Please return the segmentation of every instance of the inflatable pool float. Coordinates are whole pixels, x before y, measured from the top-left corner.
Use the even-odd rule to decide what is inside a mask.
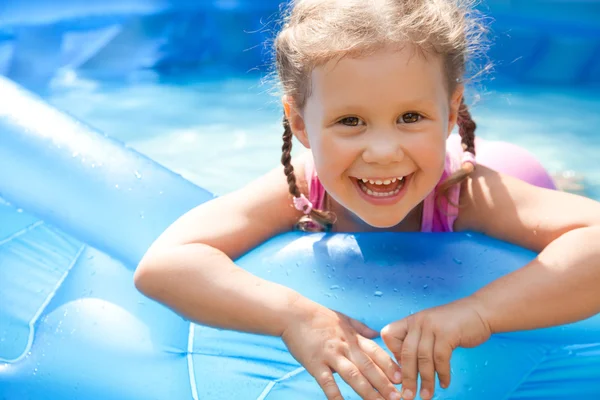
[[[213,195],[130,149],[47,105],[44,101],[6,79],[0,78],[0,193],[0,315],[0,400],[54,399],[146,400],[151,399],[323,399],[319,386],[289,354],[280,339],[215,329],[190,323],[168,309],[144,297],[133,287],[133,270],[147,247],[174,219],[197,204],[213,199]],[[445,234],[312,234],[290,233],[272,239],[238,260],[239,265],[260,276],[290,286],[320,303],[361,320],[376,329],[413,312],[465,296],[498,277],[524,265],[534,257],[534,253],[480,235],[467,233]],[[600,398],[600,316],[556,328],[494,336],[480,348],[456,350],[453,356],[453,382],[449,390],[439,390],[437,399],[503,399]],[[552,181],[528,152],[506,143],[478,142],[479,162],[498,168],[518,166],[532,183],[552,188]],[[339,381],[346,399],[358,398],[347,385]]]

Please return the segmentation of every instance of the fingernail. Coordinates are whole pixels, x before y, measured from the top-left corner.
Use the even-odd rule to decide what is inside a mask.
[[[393,392],[390,396],[390,400],[401,400],[401,395],[399,393],[395,392]]]
[[[402,377],[401,373],[397,371],[398,372],[395,372],[394,376],[394,380],[398,382],[400,382]]]
[[[425,389],[421,391],[421,397],[424,399],[428,400],[430,398],[430,394],[428,390],[426,389]]]
[[[405,390],[404,390],[402,394],[402,398],[406,400],[412,400],[413,396],[413,394],[411,390],[409,389]]]

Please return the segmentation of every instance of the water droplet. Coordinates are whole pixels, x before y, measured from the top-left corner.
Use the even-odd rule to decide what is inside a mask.
[[[372,302],[368,302],[368,307],[371,307],[372,304],[370,303]]]
[[[94,258],[94,256],[92,255],[88,255],[87,259],[90,260]]]
[[[395,292],[398,292],[398,289],[397,288],[393,288],[394,293]]]
[[[315,273],[316,273],[316,269],[313,269],[312,272]]]
[[[375,291],[374,294],[374,296],[378,297],[382,297],[383,296],[383,292],[381,291]]]
[[[161,190],[160,192],[159,190],[159,195],[163,195],[164,193],[165,192]]]
[[[23,211],[23,209],[19,208],[15,211],[18,213],[22,213]]]
[[[484,362],[484,366],[488,366],[489,362],[487,360]]]
[[[336,290],[340,288],[340,286],[338,285],[332,285],[331,287],[330,285],[330,290]]]
[[[115,186],[116,189],[119,189],[119,185],[117,183]]]
[[[468,233],[466,233],[466,236],[470,238],[474,237],[473,236],[472,234]]]
[[[137,179],[141,179],[142,177],[142,175],[136,170],[135,169],[134,174]]]
[[[455,263],[460,265],[461,263],[462,265],[462,261],[461,260],[457,258],[453,258],[453,260]]]
[[[300,267],[301,263],[300,262],[296,262],[296,266],[299,267]]]
[[[427,289],[428,287],[428,286],[426,283],[423,287],[423,289]]]
[[[329,279],[333,278],[332,277],[330,274],[326,277]]]
[[[142,210],[140,213],[140,218],[143,219],[145,218],[144,212]]]

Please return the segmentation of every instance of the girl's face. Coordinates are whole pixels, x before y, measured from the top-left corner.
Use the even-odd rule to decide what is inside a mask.
[[[330,196],[369,225],[380,228],[394,227],[433,190],[440,179],[445,165],[446,140],[455,124],[462,93],[462,86],[449,98],[442,61],[438,57],[424,56],[408,46],[400,51],[383,50],[364,58],[345,58],[331,62],[314,70],[311,77],[311,91],[302,114],[287,106],[290,124],[297,138],[312,151],[318,176]]]

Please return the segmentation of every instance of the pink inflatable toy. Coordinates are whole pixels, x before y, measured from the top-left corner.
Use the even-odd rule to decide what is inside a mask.
[[[488,167],[501,173],[515,177],[534,185],[545,188],[552,189],[556,189],[556,185],[550,175],[537,159],[528,151],[517,145],[502,141],[490,141],[476,138],[475,145],[477,163]],[[460,147],[460,137],[454,133],[449,139],[447,143],[448,147],[452,146]]]

